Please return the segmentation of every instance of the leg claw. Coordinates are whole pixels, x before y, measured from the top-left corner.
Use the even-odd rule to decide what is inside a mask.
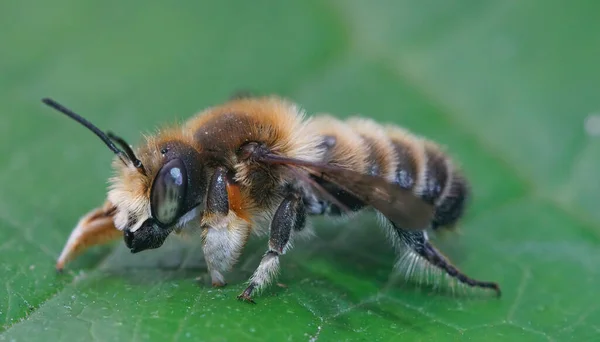
[[[256,304],[256,302],[248,295],[245,292],[237,296],[237,298],[238,300],[247,302],[252,304]]]
[[[256,302],[250,296],[253,291],[255,286],[254,284],[250,284],[241,294],[237,296],[237,299],[243,301],[250,302],[248,303],[256,304]]]

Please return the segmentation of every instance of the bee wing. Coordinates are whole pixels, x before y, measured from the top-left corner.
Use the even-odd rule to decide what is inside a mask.
[[[333,183],[345,190],[353,194],[367,204],[376,209],[401,228],[411,230],[422,230],[428,227],[433,218],[434,212],[433,206],[425,202],[410,191],[388,181],[381,177],[362,174],[358,172],[322,163],[310,162],[268,154],[259,158],[263,162],[273,164],[281,164],[307,168],[315,176]]]

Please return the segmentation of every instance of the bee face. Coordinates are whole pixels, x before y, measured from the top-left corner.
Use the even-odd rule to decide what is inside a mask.
[[[163,141],[159,138],[150,141],[138,151],[138,155],[147,172],[142,173],[134,168],[115,162],[117,176],[112,179],[112,185],[107,198],[116,206],[115,221],[116,228],[124,232],[124,237],[126,244],[134,253],[147,249],[157,248],[161,246],[168,235],[175,229],[181,228],[188,222],[201,214],[204,206],[203,200],[206,192],[206,179],[201,159],[197,151],[179,141]]]

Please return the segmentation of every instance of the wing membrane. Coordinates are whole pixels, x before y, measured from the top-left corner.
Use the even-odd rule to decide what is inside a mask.
[[[272,164],[278,164],[291,165],[308,169],[313,175],[328,181],[353,194],[367,204],[376,209],[401,228],[411,230],[422,230],[428,227],[433,218],[434,212],[434,207],[425,202],[410,191],[388,181],[381,177],[363,174],[355,171],[334,166],[323,163],[317,163],[283,157],[271,154],[260,157],[260,161]]]

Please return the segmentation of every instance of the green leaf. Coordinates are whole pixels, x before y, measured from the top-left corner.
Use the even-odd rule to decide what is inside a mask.
[[[0,294],[0,341],[225,340],[468,340],[588,340],[600,334],[600,308],[595,292],[600,280],[599,158],[600,74],[599,3],[591,1],[394,1],[210,2],[187,1],[173,5],[156,1],[101,2],[57,1],[2,2],[0,13],[2,123],[0,127],[0,276],[6,287]],[[248,305],[235,300],[266,248],[265,240],[252,239],[225,289],[212,289],[199,246],[169,240],[162,249],[131,255],[121,243],[94,248],[69,265],[65,275],[54,274],[54,262],[75,222],[83,213],[103,203],[111,155],[94,136],[38,102],[49,95],[80,112],[102,128],[109,128],[132,140],[160,125],[181,121],[207,106],[217,104],[239,89],[285,95],[305,106],[310,113],[329,112],[342,117],[358,114],[398,124],[442,143],[470,177],[475,196],[458,234],[436,238],[436,242],[467,275],[501,283],[503,298],[451,296],[427,287],[416,287],[391,274],[395,255],[371,216],[342,225],[316,219],[318,238],[298,244],[282,260],[280,283],[256,298],[258,305]]]

